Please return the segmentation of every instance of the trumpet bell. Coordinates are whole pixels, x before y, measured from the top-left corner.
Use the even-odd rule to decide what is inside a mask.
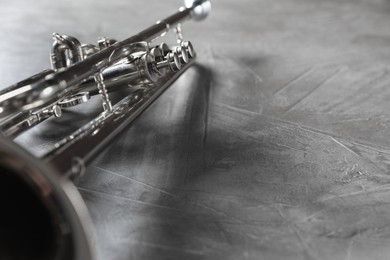
[[[92,259],[92,255],[86,229],[88,229],[88,215],[80,196],[71,182],[45,165],[14,143],[0,136],[0,170],[2,177],[0,184],[0,259],[13,259],[17,260],[32,259],[70,259],[87,260]]]

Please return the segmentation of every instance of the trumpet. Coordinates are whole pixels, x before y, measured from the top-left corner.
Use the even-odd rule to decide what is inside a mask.
[[[90,218],[84,202],[72,181],[73,177],[83,174],[87,164],[142,112],[189,67],[193,64],[196,56],[195,50],[191,42],[184,40],[180,24],[189,19],[202,20],[208,16],[211,6],[209,0],[185,0],[179,11],[134,35],[122,41],[106,38],[99,38],[97,44],[82,44],[75,37],[54,33],[50,56],[52,68],[26,79],[0,91],[0,169],[2,176],[0,191],[0,202],[2,206],[0,217],[0,259],[54,259],[91,260],[95,258],[91,244]],[[102,106],[101,113],[89,122],[55,144],[56,148],[37,158],[11,140],[42,122],[53,117],[61,118],[66,109],[88,102],[93,95],[99,95]],[[173,29],[178,42],[172,46],[163,43],[156,45],[154,41]],[[109,94],[126,88],[127,95],[115,103]],[[8,199],[12,193],[12,200]]]

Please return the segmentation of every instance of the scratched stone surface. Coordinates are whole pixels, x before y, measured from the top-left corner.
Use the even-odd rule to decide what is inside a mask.
[[[226,0],[213,2],[212,16],[202,23],[186,23],[183,27],[185,37],[193,41],[198,53],[197,65],[189,70],[143,114],[87,170],[87,175],[76,183],[90,211],[94,226],[94,246],[99,260],[152,259],[308,259],[328,260],[389,259],[390,250],[390,0]],[[97,1],[52,1],[2,0],[0,11],[0,85],[4,87],[48,67],[48,52],[53,31],[76,36],[84,42],[94,42],[99,35],[123,39],[177,10],[180,1],[135,0]],[[50,148],[57,140],[76,129],[100,106],[95,99],[92,105],[68,111],[62,119],[50,120],[15,140],[37,154]]]

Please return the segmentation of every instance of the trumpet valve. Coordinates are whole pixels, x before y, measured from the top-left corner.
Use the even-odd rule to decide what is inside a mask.
[[[187,53],[187,55],[190,59],[195,58],[196,54],[192,44],[190,41],[185,41],[181,42],[181,49]]]
[[[162,50],[158,46],[156,47],[151,49],[150,53],[154,58],[156,62],[160,62],[164,61],[165,57]]]
[[[167,44],[165,43],[161,43],[158,47],[161,51],[163,53],[164,57],[169,53],[171,52],[171,50]]]
[[[158,70],[162,70],[163,69],[168,68],[174,72],[178,71],[181,69],[182,65],[180,61],[179,56],[174,52],[169,52],[165,57],[163,61],[157,62],[157,66]]]
[[[173,47],[172,51],[177,54],[180,60],[181,64],[183,64],[183,65],[188,63],[189,62],[189,58],[187,52],[180,46],[176,46],[174,47]]]
[[[52,116],[58,118],[62,116],[62,110],[60,106],[59,105],[55,105],[51,107],[43,110],[39,113],[38,112],[38,116],[42,118],[46,118]]]

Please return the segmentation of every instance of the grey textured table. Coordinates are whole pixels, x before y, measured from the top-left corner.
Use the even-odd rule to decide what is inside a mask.
[[[99,259],[330,259],[390,259],[390,253],[390,73],[390,1],[386,0],[238,0],[213,1],[212,15],[203,23],[186,23],[184,35],[193,41],[198,52],[198,64],[188,71],[149,109],[93,164],[78,185],[92,216],[95,229],[95,245]],[[3,0],[0,9],[0,86],[6,86],[48,67],[48,52],[53,31],[76,36],[84,42],[94,42],[99,35],[123,39],[171,13],[181,5],[181,1],[51,1]],[[16,140],[37,154],[50,148],[53,142],[80,126],[90,109],[68,111],[63,119],[50,120]]]

